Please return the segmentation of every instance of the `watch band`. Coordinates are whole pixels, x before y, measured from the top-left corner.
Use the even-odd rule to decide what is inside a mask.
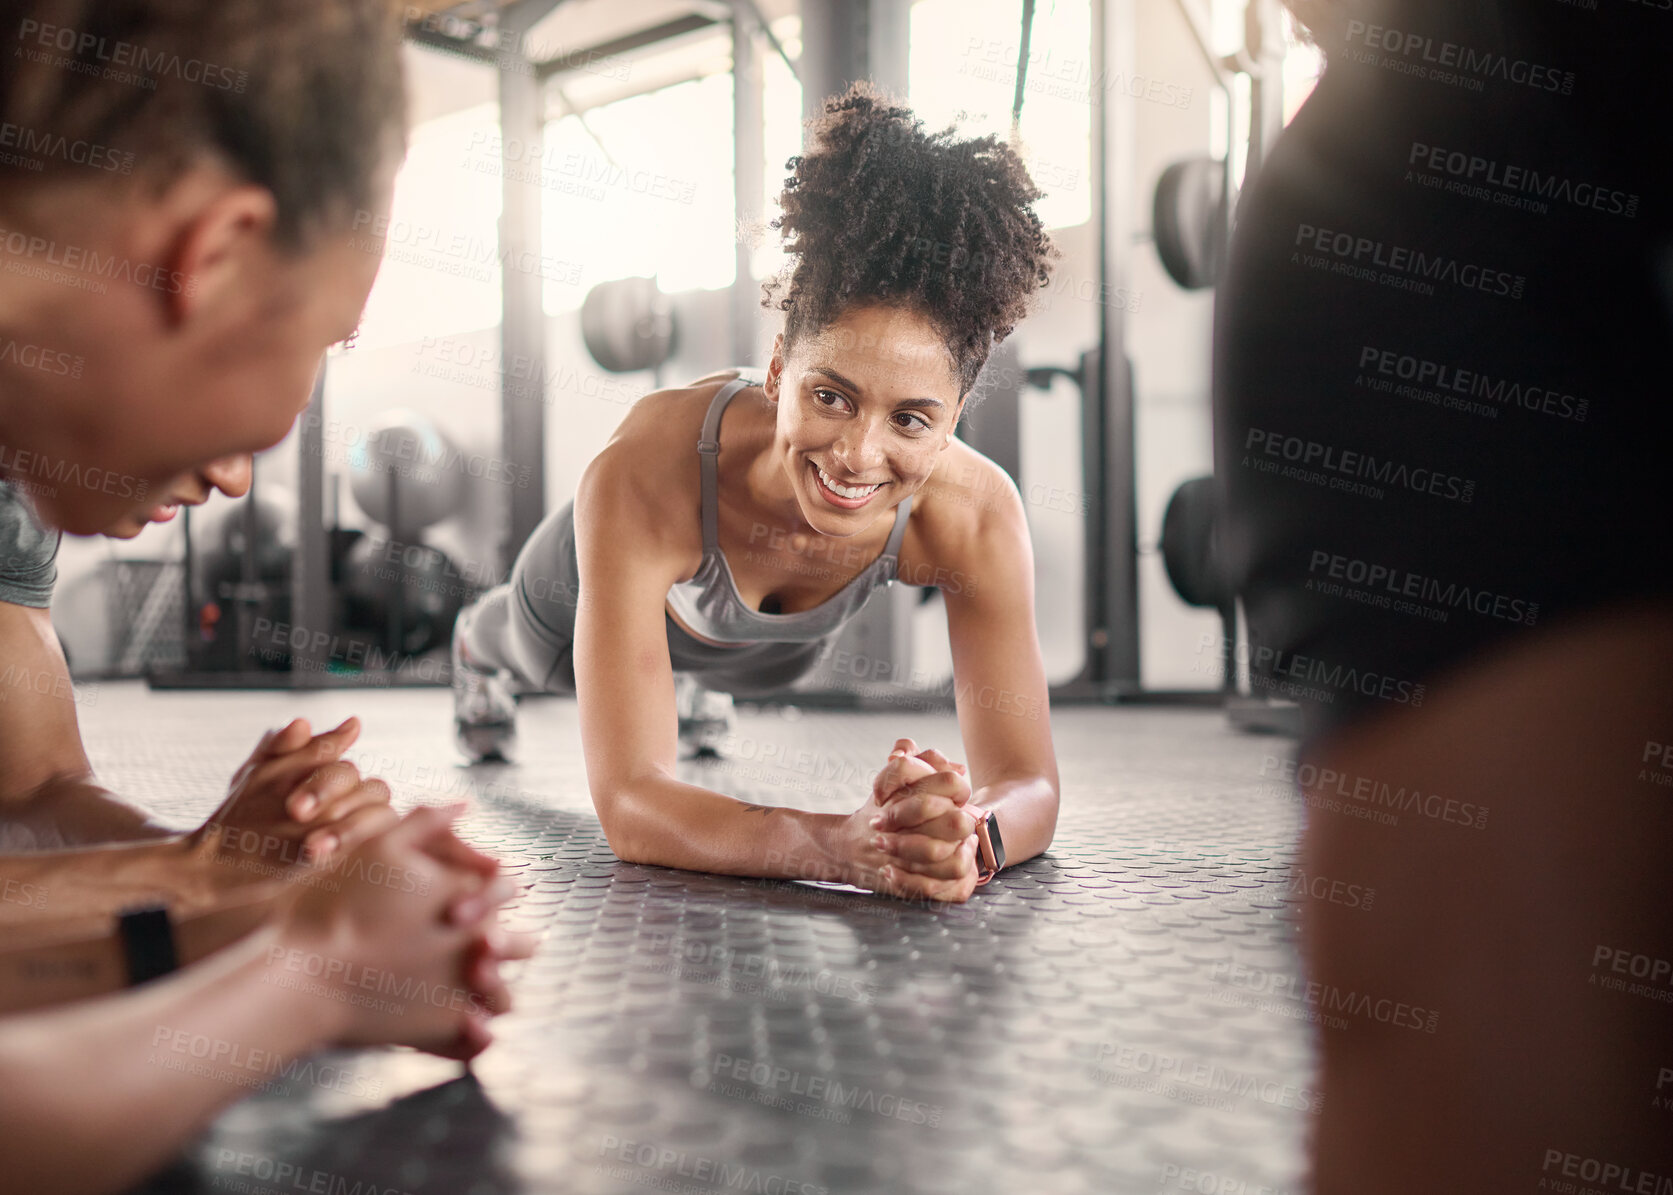
[[[976,820],[975,832],[978,840],[978,873],[977,886],[986,885],[1005,865],[1005,848],[995,812],[972,804],[965,806]]]
[[[137,986],[178,970],[178,959],[172,923],[165,904],[139,907],[122,912],[117,919],[118,936],[121,940],[130,986]]]

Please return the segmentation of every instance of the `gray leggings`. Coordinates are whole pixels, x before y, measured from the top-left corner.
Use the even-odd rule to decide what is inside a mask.
[[[490,590],[461,614],[458,627],[469,661],[480,670],[509,670],[526,691],[575,692],[573,642],[579,583],[571,502],[543,519],[520,552],[507,582]],[[665,614],[671,662],[675,671],[693,674],[704,687],[755,697],[783,690],[816,665],[830,640],[801,643],[766,642],[723,647],[697,640]]]

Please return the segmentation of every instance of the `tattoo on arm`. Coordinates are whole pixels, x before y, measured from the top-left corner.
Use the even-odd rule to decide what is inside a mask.
[[[743,808],[747,811],[760,813],[765,816],[777,811],[778,807],[774,807],[748,803],[743,803]]]

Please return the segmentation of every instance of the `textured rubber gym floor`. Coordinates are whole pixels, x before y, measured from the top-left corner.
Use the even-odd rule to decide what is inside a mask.
[[[1298,973],[1289,878],[1301,808],[1270,776],[1288,742],[1237,735],[1207,710],[1067,708],[1053,715],[1066,795],[1051,854],[1008,871],[965,906],[911,906],[843,889],[726,878],[617,863],[604,842],[585,790],[572,701],[545,698],[522,706],[522,763],[465,771],[452,756],[447,695],[440,690],[270,694],[152,694],[133,684],[85,688],[81,713],[94,761],[106,783],[188,823],[213,809],[231,772],[261,732],[299,713],[322,725],[359,712],[367,729],[353,757],[391,782],[399,805],[476,796],[463,830],[531,886],[514,919],[545,937],[513,981],[519,1003],[473,1071],[407,1051],[348,1052],[318,1059],[231,1108],[183,1159],[144,1190],[479,1195],[501,1192],[1021,1193],[1077,1195],[1186,1190],[1256,1195],[1301,1190],[1302,1147],[1314,1103],[1310,1009]],[[956,752],[951,715],[744,711],[728,763],[690,766],[692,776],[753,800],[848,811],[899,733]]]

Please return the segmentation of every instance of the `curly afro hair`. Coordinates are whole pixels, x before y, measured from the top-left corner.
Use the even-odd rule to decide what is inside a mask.
[[[940,331],[957,369],[961,394],[969,394],[993,345],[1008,335],[1028,311],[1032,295],[1050,282],[1050,262],[1057,254],[1031,205],[1042,196],[1016,152],[993,135],[960,141],[952,129],[930,134],[908,108],[865,83],[854,83],[844,95],[826,100],[823,118],[812,123],[807,151],[791,159],[777,221],[793,263],[764,287],[764,305],[786,312],[785,343],[826,326],[853,307],[875,303],[906,306],[926,316]]]

